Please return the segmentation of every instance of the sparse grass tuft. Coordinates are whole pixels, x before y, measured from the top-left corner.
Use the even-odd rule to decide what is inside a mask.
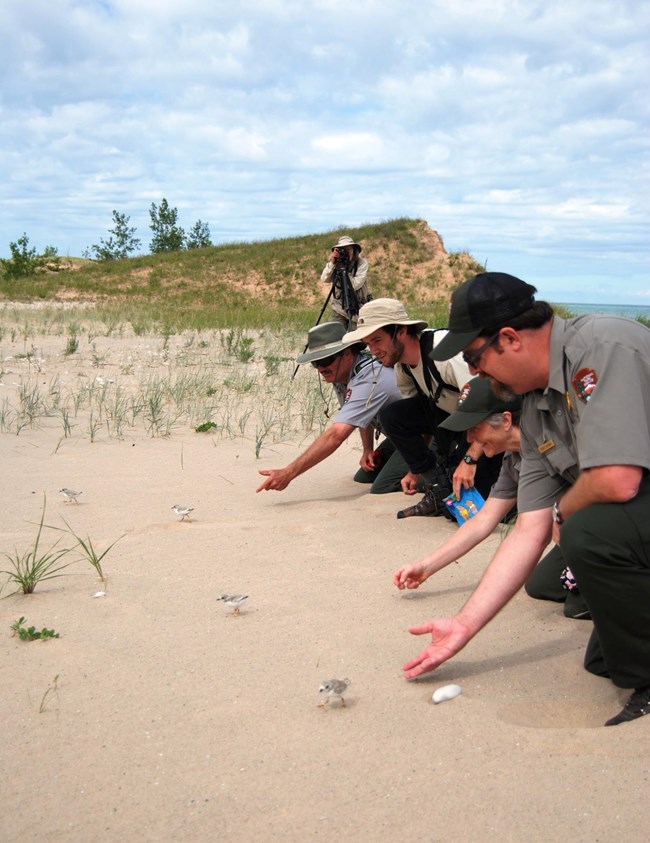
[[[58,541],[46,551],[41,550],[40,545],[44,524],[46,505],[46,499],[44,495],[42,514],[33,545],[30,549],[21,554],[16,550],[13,555],[4,553],[4,556],[9,560],[11,567],[0,571],[0,574],[5,574],[8,578],[5,584],[12,583],[18,586],[11,594],[19,593],[30,594],[34,592],[38,584],[44,581],[64,575],[60,572],[72,563],[62,563],[61,560],[70,552],[71,548],[58,548]]]
[[[73,530],[65,519],[63,519],[68,532],[76,539],[77,543],[76,548],[80,550],[83,560],[87,561],[95,570],[100,581],[106,586],[107,581],[107,577],[102,567],[102,561],[117,542],[123,538],[125,534],[115,540],[100,554],[97,553],[90,538],[83,539]]]

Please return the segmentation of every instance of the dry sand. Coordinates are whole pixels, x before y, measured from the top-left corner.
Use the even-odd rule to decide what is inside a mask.
[[[280,493],[255,494],[258,468],[284,465],[304,447],[298,443],[273,446],[257,461],[249,440],[219,441],[180,427],[168,439],[150,439],[143,430],[123,439],[61,438],[60,426],[0,435],[0,552],[29,547],[47,494],[46,523],[62,525],[62,516],[101,550],[125,533],[106,558],[107,596],[93,599],[100,587],[92,567],[80,561],[29,596],[13,596],[0,600],[0,681],[2,692],[0,838],[4,841],[203,841],[207,840],[510,841],[641,841],[649,837],[650,718],[613,728],[601,728],[628,695],[581,669],[581,657],[592,624],[566,620],[557,604],[533,602],[522,593],[462,653],[427,678],[407,684],[400,667],[425,645],[408,634],[407,627],[458,610],[499,542],[497,533],[466,559],[443,570],[417,592],[402,594],[391,585],[392,572],[439,542],[456,527],[441,519],[395,519],[401,495],[371,496],[351,479],[359,454],[355,441]],[[351,678],[346,707],[319,708],[319,684],[330,677]],[[11,635],[10,625],[20,617],[60,632],[60,639],[26,643]],[[238,619],[216,599],[223,590],[251,595]],[[431,692],[450,681],[463,686],[462,697],[433,706]],[[175,502],[194,506],[191,523],[181,522],[170,508]],[[63,485],[84,490],[78,504],[66,503],[58,491]],[[38,707],[56,675],[59,687]]]

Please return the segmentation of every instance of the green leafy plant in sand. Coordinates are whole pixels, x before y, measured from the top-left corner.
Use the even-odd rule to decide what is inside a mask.
[[[199,425],[195,428],[195,432],[199,433],[206,432],[213,430],[218,428],[218,425],[212,421],[208,421]]]
[[[33,625],[29,627],[24,627],[25,617],[22,616],[10,626],[11,628],[18,637],[23,641],[43,640],[51,638],[60,638],[59,634],[52,629],[45,627],[38,631]]]

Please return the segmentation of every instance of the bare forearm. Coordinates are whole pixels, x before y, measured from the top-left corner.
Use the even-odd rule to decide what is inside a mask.
[[[624,502],[633,498],[637,493],[642,477],[642,468],[635,466],[601,466],[584,470],[576,482],[562,497],[560,505],[562,517],[566,519],[571,514],[593,503]]]
[[[467,450],[466,454],[477,460],[484,454],[483,449],[479,443],[475,441],[470,444]]]
[[[313,467],[336,451],[343,441],[348,438],[354,427],[350,425],[335,423],[325,430],[305,451],[286,467],[293,479]]]
[[[483,541],[494,529],[511,508],[514,501],[488,498],[478,514],[464,523],[446,542],[420,561],[426,568],[427,576],[430,576],[463,556]]]
[[[459,619],[474,635],[500,611],[524,583],[542,554],[550,538],[552,521],[550,508],[533,513],[520,513],[515,526],[500,546],[477,587],[459,614]]]
[[[359,432],[362,445],[364,451],[372,451],[374,444],[373,438],[374,430],[370,425],[368,428],[359,428]]]

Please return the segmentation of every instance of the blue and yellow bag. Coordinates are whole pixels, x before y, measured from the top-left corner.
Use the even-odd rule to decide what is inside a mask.
[[[480,493],[475,488],[464,489],[459,501],[453,494],[445,499],[444,503],[455,518],[458,523],[462,524],[477,514],[485,502]]]

